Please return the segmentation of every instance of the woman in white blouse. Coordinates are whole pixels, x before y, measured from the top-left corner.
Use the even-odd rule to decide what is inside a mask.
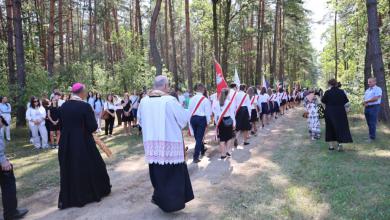
[[[12,112],[11,106],[8,102],[7,96],[6,98],[5,96],[0,99],[0,114],[5,120],[8,124],[8,126],[3,126],[0,130],[0,136],[1,138],[4,134],[4,130],[5,132],[5,139],[8,141],[12,140],[11,139],[10,133],[11,117],[11,110]]]
[[[260,119],[262,123],[262,127],[264,127],[264,121],[267,125],[269,124],[268,120],[268,116],[270,113],[270,108],[268,100],[269,100],[269,96],[265,87],[264,86],[261,90],[261,91],[258,98],[257,103],[258,106],[261,111],[260,115]]]
[[[113,132],[114,123],[115,119],[115,109],[116,109],[114,104],[113,97],[110,93],[107,97],[107,99],[104,105],[104,113],[102,114],[108,114],[107,120],[106,118],[105,121],[105,135],[107,135],[111,136]]]
[[[221,160],[231,156],[231,151],[234,138],[233,131],[236,125],[234,109],[231,103],[231,100],[228,99],[229,89],[223,89],[218,102],[214,104],[213,108],[213,112],[215,116],[216,124],[217,122],[218,137],[220,141],[220,146]]]
[[[33,143],[36,149],[45,148],[49,147],[48,146],[48,135],[47,130],[45,126],[46,111],[45,110],[41,105],[39,101],[36,97],[32,97],[30,101],[30,106],[27,110],[26,115],[26,120],[28,121],[32,136]]]

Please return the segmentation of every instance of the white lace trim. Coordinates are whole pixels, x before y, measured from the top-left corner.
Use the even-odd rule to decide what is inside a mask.
[[[155,163],[163,165],[166,164],[178,164],[184,162],[184,149],[183,142],[158,141],[144,141],[145,157],[147,163]]]

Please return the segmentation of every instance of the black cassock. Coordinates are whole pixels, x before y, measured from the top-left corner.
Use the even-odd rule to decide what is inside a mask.
[[[62,128],[58,154],[60,169],[60,190],[58,207],[62,209],[70,207],[81,207],[89,203],[100,201],[102,197],[107,196],[111,191],[110,179],[107,173],[106,166],[97,148],[92,134],[98,127],[92,108],[89,104],[81,101],[71,100],[63,104],[60,109],[60,117]]]
[[[345,104],[349,102],[349,101],[344,91],[336,87],[332,87],[332,88],[326,91],[321,101],[325,104],[325,112],[326,134],[326,141],[331,142],[336,141],[340,143],[351,143],[353,142],[349,127],[347,115],[345,108]]]

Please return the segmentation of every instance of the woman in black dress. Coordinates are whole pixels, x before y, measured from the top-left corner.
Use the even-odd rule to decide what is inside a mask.
[[[58,153],[60,169],[60,190],[58,207],[61,209],[72,207],[81,207],[92,202],[98,202],[104,197],[108,195],[111,191],[110,179],[107,173],[106,166],[97,148],[93,135],[97,128],[97,125],[93,111],[89,104],[83,101],[86,97],[85,86],[77,82],[72,88],[73,95],[70,100],[63,104],[60,110],[60,122],[62,127]]]
[[[336,79],[332,79],[328,82],[330,89],[326,91],[321,101],[325,104],[325,112],[326,134],[326,142],[330,142],[329,150],[334,150],[335,145],[333,144],[336,142],[339,151],[343,150],[340,144],[343,143],[351,143],[353,142],[349,127],[347,115],[345,108],[345,104],[349,102],[349,101],[344,91],[338,88]]]
[[[55,98],[57,97],[53,97],[51,101],[51,104],[48,109],[48,115],[50,135],[50,139],[51,143],[50,144],[52,148],[54,148],[58,147],[60,136],[60,130],[59,115],[59,111],[58,100]],[[56,141],[54,141],[55,139],[56,137]]]
[[[123,121],[124,130],[126,135],[131,135],[131,123],[133,120],[133,116],[131,110],[131,103],[130,98],[128,93],[125,93],[124,96],[123,100],[121,102],[122,107],[123,105],[122,123]]]

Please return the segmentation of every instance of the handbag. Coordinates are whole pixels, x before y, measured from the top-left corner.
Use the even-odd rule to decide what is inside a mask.
[[[109,119],[110,115],[108,111],[104,110],[102,114],[101,119],[105,120]]]
[[[227,127],[233,126],[233,119],[230,117],[226,118],[224,118],[223,117],[222,122],[225,127]]]
[[[322,104],[318,104],[317,106],[318,110],[319,119],[321,119],[325,118],[325,110]]]

